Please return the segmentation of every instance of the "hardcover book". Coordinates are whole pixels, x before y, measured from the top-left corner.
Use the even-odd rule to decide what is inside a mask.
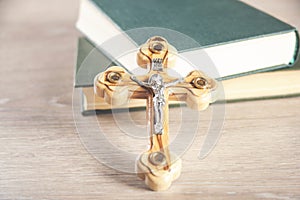
[[[258,73],[222,81],[224,89],[226,101],[236,101],[269,98],[286,97],[291,96],[300,95],[300,62],[295,67],[272,71],[268,72]],[[103,99],[94,94],[93,83],[94,77],[99,73],[105,70],[110,65],[114,65],[115,63],[101,51],[95,48],[95,46],[85,38],[80,38],[78,41],[78,52],[76,69],[75,86],[81,90],[82,94],[82,112],[87,115],[90,111],[99,110],[108,110],[112,108],[110,104],[106,103]],[[128,107],[141,107],[145,106],[145,100],[131,100]],[[122,108],[121,106],[116,108]]]
[[[133,49],[144,43],[150,36],[159,35],[164,37],[179,51],[179,55],[183,57],[190,57],[197,56],[199,52],[204,50],[211,59],[218,72],[218,75],[209,73],[208,66],[199,66],[199,69],[211,76],[218,79],[227,79],[253,73],[281,68],[293,65],[297,56],[298,48],[298,35],[295,28],[277,19],[242,2],[234,0],[154,0],[150,1],[146,0],[82,0],[80,9],[80,13],[77,26],[80,31],[111,60],[112,60],[118,65],[123,66],[130,71],[136,68],[135,58],[135,53],[131,54],[124,58],[118,59],[120,52],[116,53],[115,49],[125,46],[129,49]],[[144,27],[157,27],[170,29],[193,39],[196,43],[188,42],[184,40],[180,40],[162,29],[141,29]],[[102,45],[115,36],[121,36],[119,43],[115,45]],[[76,80],[78,85],[88,80]],[[180,74],[185,75],[186,71],[182,67]],[[82,79],[94,78],[87,76]],[[140,28],[140,31],[131,31]]]

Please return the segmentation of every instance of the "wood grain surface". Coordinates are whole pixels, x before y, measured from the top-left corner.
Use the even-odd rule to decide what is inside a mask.
[[[283,200],[300,199],[300,97],[226,104],[225,124],[219,142],[211,154],[203,160],[199,160],[197,156],[204,138],[206,129],[210,122],[205,117],[210,111],[203,112],[203,120],[193,143],[182,158],[183,164],[182,175],[167,192],[152,192],[133,174],[119,172],[104,165],[93,157],[82,144],[75,126],[72,108],[73,84],[73,71],[76,54],[76,45],[79,34],[74,27],[77,18],[79,2],[74,0],[54,0],[50,1],[32,0],[0,0],[0,63],[1,68],[0,79],[0,199],[60,199],[65,200],[72,199],[278,199]],[[246,2],[300,28],[300,0],[246,0]],[[105,130],[110,139],[117,139],[122,133],[114,126],[112,114],[106,114],[97,117],[106,126]],[[180,107],[169,110],[174,113],[170,118],[171,127],[178,127],[177,112],[180,113]],[[144,124],[144,111],[136,111],[131,114],[136,123]],[[119,143],[130,150],[145,144],[143,140],[136,144],[123,140]]]

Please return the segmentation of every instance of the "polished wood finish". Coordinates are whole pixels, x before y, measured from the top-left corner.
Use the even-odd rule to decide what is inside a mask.
[[[147,74],[137,77],[131,74],[121,67],[117,66],[110,67],[95,77],[94,84],[94,88],[95,94],[113,106],[126,106],[131,99],[147,99],[146,110],[147,127],[150,141],[149,150],[141,155],[137,161],[137,175],[143,179],[150,189],[157,191],[166,190],[171,186],[171,183],[179,177],[181,170],[181,159],[175,155],[171,156],[169,149],[169,100],[181,102],[186,102],[189,107],[200,111],[205,109],[213,102],[211,93],[219,88],[217,82],[200,71],[192,71],[185,77],[179,79],[168,75],[167,69],[172,67],[175,63],[176,49],[168,44],[167,40],[159,36],[154,36],[146,41],[145,45],[142,45],[137,53],[137,62],[140,67],[149,69]],[[155,128],[158,115],[161,115],[161,130],[157,131]],[[154,77],[160,77],[159,83],[152,79]],[[160,157],[159,161],[153,161],[155,156]],[[160,103],[155,104],[155,98],[159,98]],[[161,64],[155,65],[156,60]],[[150,85],[155,83],[155,87]]]

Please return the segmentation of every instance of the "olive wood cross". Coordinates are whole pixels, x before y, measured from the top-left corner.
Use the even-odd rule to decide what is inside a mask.
[[[168,100],[186,102],[191,109],[203,110],[207,108],[211,102],[211,92],[216,89],[217,85],[215,80],[206,76],[205,74],[197,70],[190,72],[185,78],[178,78],[172,77],[167,74],[167,68],[173,66],[175,61],[176,49],[169,44],[164,38],[156,36],[149,39],[145,44],[141,46],[137,56],[137,62],[139,66],[149,69],[148,74],[136,77],[127,72],[124,68],[117,66],[110,67],[105,71],[96,76],[94,85],[95,93],[99,96],[103,98],[109,103],[113,105],[121,105],[127,103],[129,99],[146,99],[146,110],[148,123],[148,130],[150,137],[150,146],[149,150],[141,155],[137,161],[136,169],[139,177],[145,180],[146,184],[153,190],[163,190],[168,189],[172,182],[179,177],[181,170],[181,160],[169,152],[168,145],[169,145],[168,120],[169,113]]]

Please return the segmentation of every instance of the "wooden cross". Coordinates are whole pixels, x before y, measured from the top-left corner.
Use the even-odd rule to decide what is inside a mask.
[[[141,46],[137,56],[137,62],[139,66],[149,69],[148,74],[141,76],[135,76],[127,72],[124,68],[117,66],[110,67],[105,71],[96,77],[94,87],[95,93],[113,105],[121,105],[127,103],[128,99],[146,99],[146,107],[148,130],[150,137],[150,146],[149,150],[141,155],[138,160],[136,169],[139,177],[145,180],[145,183],[153,190],[164,190],[169,188],[173,180],[179,177],[181,170],[181,160],[177,157],[169,152],[169,133],[168,118],[169,114],[168,101],[185,101],[189,107],[193,109],[202,110],[206,109],[212,101],[210,94],[217,86],[216,81],[197,70],[190,72],[185,78],[178,78],[172,77],[167,74],[167,68],[174,65],[177,50],[169,44],[164,38],[156,36],[149,39],[145,44]]]

